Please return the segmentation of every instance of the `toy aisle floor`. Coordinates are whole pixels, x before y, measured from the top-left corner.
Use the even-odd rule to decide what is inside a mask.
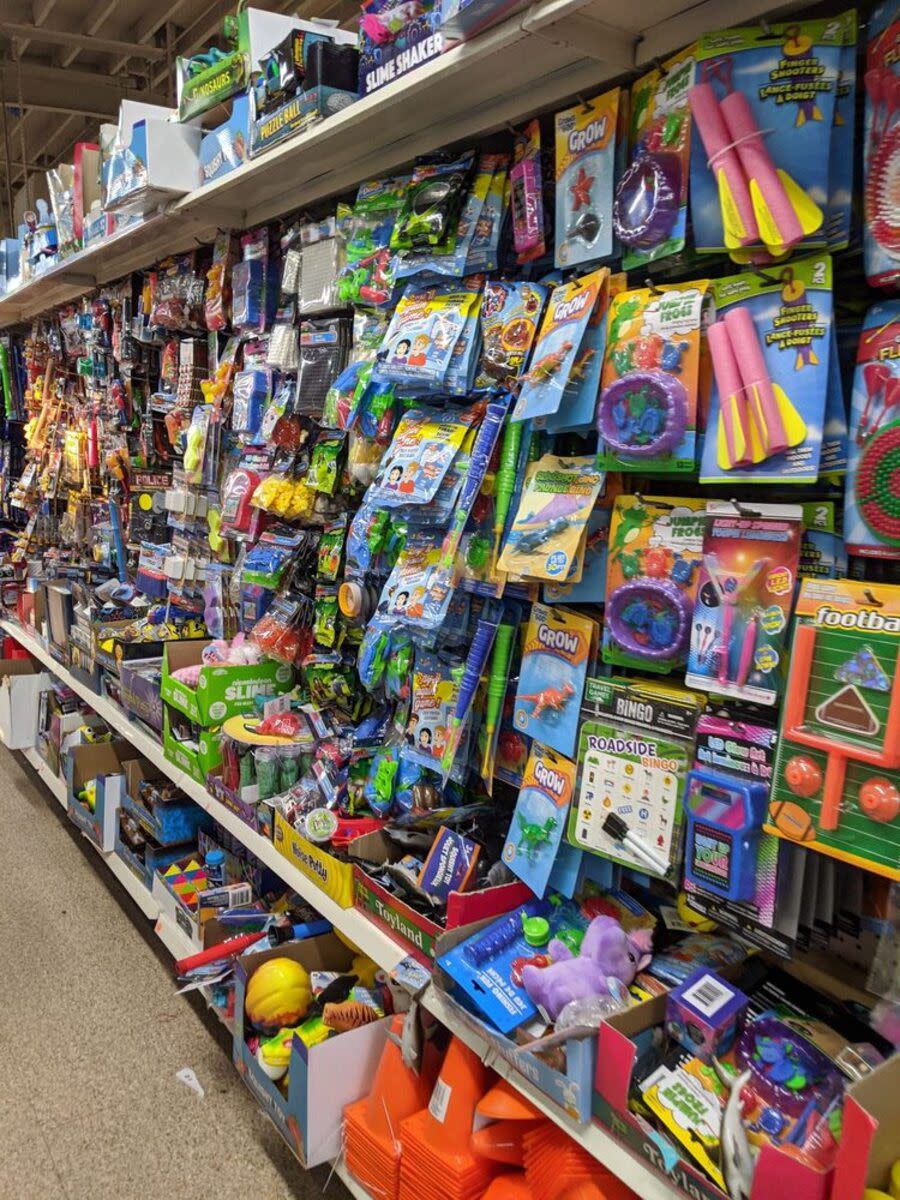
[[[165,951],[137,928],[123,906],[132,904],[89,849],[52,809],[53,800],[26,765],[0,749],[0,947],[3,958],[0,1015],[4,1068],[0,1073],[0,1200],[141,1200],[154,1194],[180,1200],[208,1191],[220,1200],[320,1198],[329,1168],[304,1172],[254,1103],[234,1071],[224,1030],[212,1030],[187,999],[177,996]],[[206,1094],[202,1099],[176,1078],[176,1071],[191,1066]],[[348,1194],[335,1177],[328,1183],[327,1200],[340,1200]]]

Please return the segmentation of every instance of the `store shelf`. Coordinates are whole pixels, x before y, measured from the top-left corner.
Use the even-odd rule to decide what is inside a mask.
[[[63,809],[67,809],[67,795],[66,786],[63,780],[52,772],[35,748],[27,748],[20,752],[40,777],[51,793]]]
[[[213,239],[218,226],[250,227],[347,190],[367,178],[406,164],[419,154],[482,136],[620,77],[712,29],[752,20],[773,10],[772,0],[742,0],[730,5],[723,0],[646,0],[638,5],[621,0],[536,0],[496,27],[445,54],[212,183],[196,189],[163,211],[68,259],[0,299],[0,328],[31,318],[129,272],[148,267],[161,256],[180,252]],[[776,6],[780,14],[798,6],[794,0]]]
[[[405,955],[404,950],[356,909],[343,909],[281,854],[270,840],[255,832],[198,783],[167,760],[160,743],[141,728],[114,702],[95,693],[57,662],[41,642],[14,622],[0,620],[0,627],[90,705],[93,710],[135,747],[141,755],[153,763],[192,799],[295,891],[383,968],[390,971]]]

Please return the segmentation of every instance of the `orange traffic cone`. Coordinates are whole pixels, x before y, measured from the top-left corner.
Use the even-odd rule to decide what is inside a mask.
[[[497,1176],[490,1184],[484,1194],[482,1200],[534,1200],[524,1171],[512,1171]]]
[[[479,1117],[495,1120],[518,1120],[529,1121],[542,1118],[542,1114],[530,1101],[505,1080],[501,1079],[490,1089],[478,1104],[477,1111]]]
[[[523,1165],[523,1136],[530,1126],[530,1122],[514,1121],[496,1121],[474,1132],[471,1139],[471,1145],[474,1152],[497,1162],[518,1166]]]

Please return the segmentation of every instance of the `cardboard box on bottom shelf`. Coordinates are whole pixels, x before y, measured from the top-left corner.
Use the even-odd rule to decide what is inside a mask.
[[[270,958],[289,957],[309,970],[349,971],[353,953],[332,933],[244,957],[236,961],[233,1060],[243,1080],[297,1157],[308,1168],[337,1157],[341,1149],[343,1107],[367,1094],[384,1049],[390,1017],[336,1036],[309,1048],[297,1036],[293,1038],[286,1096],[262,1071],[246,1042],[247,1026],[244,1007],[248,981],[256,970]]]
[[[125,783],[123,807],[134,816],[146,833],[162,846],[195,841],[200,828],[211,828],[212,822],[207,813],[187,797],[156,802],[143,798],[141,794],[142,783],[155,783],[161,786],[167,785],[169,781],[158,769],[144,759],[135,758],[125,765]]]
[[[220,768],[222,760],[219,729],[201,729],[192,725],[190,738],[177,736],[181,717],[173,713],[168,704],[164,704],[163,746],[166,759],[184,771],[197,782],[205,785],[207,776]]]
[[[245,906],[251,903],[253,896],[252,887],[246,882],[228,884],[220,888],[206,889],[201,853],[196,850],[156,871],[153,876],[151,891],[159,906],[160,914],[169,918],[191,941],[196,950],[204,949],[204,929],[207,922],[213,919],[222,908]],[[203,902],[207,891],[216,892],[221,902]],[[195,886],[196,879],[202,886]]]
[[[77,746],[66,754],[67,813],[70,819],[103,852],[113,851],[125,780],[124,768],[128,758],[136,752],[127,742],[120,741],[113,743],[89,744]],[[93,808],[80,797],[93,781],[94,787],[94,801]]]
[[[831,1200],[858,1200],[867,1188],[876,1189],[892,1196],[897,1193],[889,1185],[891,1168],[900,1156],[900,1053],[874,1071],[868,1078],[858,1081],[849,1088],[843,1112],[842,1135],[835,1168]]]
[[[728,1200],[727,1195],[693,1162],[682,1156],[674,1140],[665,1136],[641,1116],[629,1111],[629,1095],[641,1048],[648,1046],[651,1031],[664,1021],[667,995],[660,995],[603,1021],[598,1036],[593,1110],[596,1120],[671,1180],[674,1196],[685,1195],[692,1200]],[[819,1169],[799,1157],[792,1148],[766,1144],[760,1147],[748,1200],[827,1200],[834,1171],[830,1169]],[[867,999],[849,965],[814,954],[788,963],[763,953],[763,960],[786,971],[815,992],[838,1001],[857,1002]],[[736,975],[736,968],[724,967],[717,972],[725,978]],[[854,1192],[851,1200],[860,1200],[862,1192]],[[877,1078],[878,1070],[869,1077],[868,1083]]]
[[[276,810],[273,841],[280,853],[329,896],[342,908],[351,908],[354,902],[353,865],[310,841],[298,832]]]
[[[353,865],[355,904],[411,952],[414,957],[429,968],[434,961],[436,940],[447,931],[485,919],[501,915],[530,900],[533,894],[525,884],[516,882],[469,892],[452,892],[448,899],[445,924],[434,921],[377,883],[358,860]],[[347,852],[351,859],[380,863],[394,861],[402,857],[402,853],[383,833],[376,832],[354,839]]]
[[[30,658],[0,659],[0,739],[8,749],[23,749],[33,747],[37,738],[41,693],[50,686],[50,677]]]
[[[138,850],[129,844],[122,832],[122,819],[131,819],[120,808],[115,833],[114,851],[128,867],[144,887],[150,892],[155,872],[160,869],[164,869],[187,854],[191,848],[190,844],[182,844],[166,847],[160,846],[150,838],[146,838],[142,847]]]
[[[570,1042],[564,1049],[554,1049],[549,1055],[539,1056],[530,1052],[483,1021],[455,998],[455,985],[448,975],[436,964],[433,975],[433,984],[444,996],[456,1019],[489,1045],[511,1068],[544,1094],[572,1118],[583,1124],[590,1120],[596,1048],[596,1038]],[[435,955],[443,954],[496,919],[492,917],[445,933],[436,942]]]
[[[273,697],[289,691],[293,684],[293,668],[271,660],[249,665],[221,664],[203,664],[202,651],[211,643],[205,639],[188,642],[168,642],[165,647],[160,691],[163,700],[197,724],[206,727],[220,724],[229,717],[254,711],[257,697]],[[193,687],[175,677],[175,672],[183,668],[200,666],[198,685]]]

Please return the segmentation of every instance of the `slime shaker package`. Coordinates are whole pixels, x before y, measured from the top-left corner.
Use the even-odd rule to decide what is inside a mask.
[[[614,249],[612,221],[613,194],[616,172],[617,132],[622,96],[620,89],[614,90],[557,113],[555,117],[556,181],[555,262],[558,268],[568,268],[583,263],[611,257]]]
[[[708,299],[706,280],[619,292],[610,304],[597,422],[600,438],[597,462],[608,470],[692,473],[695,469],[697,435],[696,422],[700,355],[701,316]]]
[[[498,563],[500,571],[538,579],[568,580],[573,560],[577,557],[586,532],[586,524],[603,484],[604,474],[596,468],[593,457],[563,458],[553,455],[546,455],[529,466],[515,517],[507,535]]]
[[[527,627],[516,696],[513,723],[516,730],[569,757],[574,753],[582,693],[586,676],[595,655],[597,632],[596,622],[571,610],[534,604]]]
[[[625,247],[623,269],[631,270],[681,252],[685,248],[690,160],[691,118],[686,96],[694,78],[695,67],[692,48],[688,48],[655,68],[632,84],[630,110],[630,163],[617,185],[613,213],[613,224],[616,235]]]
[[[828,368],[832,345],[833,300],[831,258],[822,255],[763,272],[748,272],[712,282],[717,318],[706,330],[713,369],[713,384],[700,469],[700,483],[771,482],[815,483],[819,475],[827,392],[840,381]]]
[[[575,762],[536,742],[531,749],[502,855],[504,864],[540,898],[545,894],[565,827],[575,784],[576,770]]]
[[[703,542],[705,507],[702,499],[618,495],[613,508],[608,543],[602,657],[607,664],[665,673],[683,665],[686,659]]]
[[[522,385],[511,419],[521,421],[555,414],[560,407],[567,384],[583,353],[582,349],[589,325],[602,291],[608,283],[609,273],[605,267],[587,275],[556,286],[550,296],[532,356],[529,369],[522,378]]]
[[[844,535],[848,551],[855,555],[900,560],[900,490],[897,485],[897,465],[900,455],[900,300],[892,300],[872,306],[866,315],[859,340],[851,401],[848,475],[844,501]]]
[[[709,500],[703,544],[703,559],[697,586],[686,678],[687,686],[767,705],[776,704],[780,688],[786,635],[798,573],[802,508],[798,505],[754,505]]]
[[[697,135],[691,141],[690,207],[695,246],[700,252],[730,250],[736,261],[750,261],[752,248],[764,247],[763,263],[800,243],[817,248],[828,244],[824,210],[829,204],[831,136],[845,34],[842,20],[827,19],[731,29],[706,35],[697,43],[697,81],[688,94]]]

